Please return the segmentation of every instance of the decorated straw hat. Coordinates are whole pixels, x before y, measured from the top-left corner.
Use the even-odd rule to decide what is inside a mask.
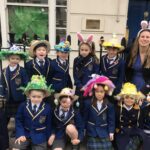
[[[71,97],[73,101],[77,100],[78,98],[77,94],[76,96],[74,90],[70,88],[63,88],[60,93],[55,94],[55,99],[60,100],[60,97],[67,96],[67,97]]]
[[[84,90],[84,94],[82,95],[87,96],[92,96],[93,93],[92,92],[93,88],[96,89],[98,84],[106,85],[104,87],[104,89],[108,95],[111,95],[115,87],[115,86],[111,80],[107,77],[106,76],[102,76],[95,74],[94,74],[90,77],[92,77],[92,80],[91,78],[83,88]]]
[[[137,100],[144,99],[145,96],[139,91],[137,91],[137,89],[135,85],[131,83],[128,82],[126,83],[122,86],[121,92],[116,96],[116,99],[120,100],[120,99],[125,97],[126,96],[130,96],[136,99]]]
[[[29,53],[30,57],[33,57],[31,58],[35,57],[34,51],[35,49],[38,45],[42,45],[47,47],[47,52],[49,52],[51,48],[50,45],[50,43],[46,40],[33,40],[31,43],[30,50],[29,48]]]
[[[138,38],[140,34],[140,33],[144,31],[149,31],[150,33],[150,22],[146,21],[147,20],[142,20],[140,26],[141,24],[141,28],[137,35]]]
[[[51,84],[49,87],[46,85],[46,82],[45,77],[44,77],[40,75],[33,75],[30,82],[29,82],[25,88],[23,87],[19,88],[21,89],[25,92],[23,93],[28,96],[30,91],[33,90],[40,90],[45,92],[45,97],[49,96],[49,94],[50,96],[52,92],[53,92],[55,91],[51,88]]]
[[[6,59],[10,56],[13,55],[19,55],[22,60],[24,60],[28,58],[28,54],[25,52],[19,47],[15,45],[14,44],[11,48],[10,46],[10,49],[4,49],[6,50],[2,49],[0,52],[0,59],[3,59],[1,60]]]
[[[108,40],[110,41],[106,41],[103,43],[103,47],[107,48],[108,47],[113,47],[118,49],[119,50],[125,49],[124,48],[120,43],[116,35],[114,33],[112,39]]]
[[[69,41],[64,41],[66,42],[61,42],[57,45],[54,46],[54,47],[56,51],[65,52],[69,52],[71,50]]]

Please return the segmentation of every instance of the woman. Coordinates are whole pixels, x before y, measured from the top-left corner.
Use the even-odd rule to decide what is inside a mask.
[[[130,53],[127,59],[126,70],[126,78],[128,82],[131,82],[136,85],[136,86],[138,90],[142,90],[144,93],[144,89],[150,85],[150,29],[149,29],[147,21],[142,21],[141,24],[142,28],[138,33],[137,37],[131,50],[130,49]]]

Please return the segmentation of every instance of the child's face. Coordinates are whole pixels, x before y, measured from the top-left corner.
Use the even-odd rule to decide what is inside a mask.
[[[118,52],[117,48],[113,47],[108,47],[107,49],[107,53],[109,57],[109,58],[113,58],[113,57],[117,56],[117,52]]]
[[[124,104],[129,107],[133,106],[135,103],[135,98],[131,96],[125,96],[124,99]]]
[[[147,99],[148,102],[150,102],[150,94],[148,94],[146,99]]]
[[[33,90],[31,92],[30,90],[29,97],[29,98],[33,104],[37,104],[41,103],[44,97],[45,96],[43,91]]]
[[[67,111],[71,106],[72,105],[72,101],[70,97],[64,97],[62,98],[61,98],[60,102],[60,106],[61,106],[63,110]]]
[[[80,54],[83,58],[84,57],[88,56],[91,52],[91,51],[90,47],[86,44],[82,44],[80,47]]]
[[[9,59],[10,66],[16,66],[18,64],[20,64],[18,63],[22,60],[21,59],[19,55],[11,55],[10,57],[9,55],[8,61]]]
[[[69,59],[68,58],[68,54],[69,56],[68,52],[65,52],[57,51],[57,55],[60,59],[65,60]]]
[[[105,95],[105,91],[103,87],[100,85],[99,84],[95,90],[95,96],[99,102],[100,101],[103,100]]]
[[[34,52],[36,56],[39,60],[43,60],[46,56],[48,53],[46,48],[44,47],[38,47]]]

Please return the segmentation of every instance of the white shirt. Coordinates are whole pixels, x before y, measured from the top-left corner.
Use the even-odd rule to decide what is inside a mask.
[[[99,111],[101,110],[103,101],[97,101],[97,107]]]
[[[63,110],[61,106],[59,108],[59,115],[60,117],[63,113]],[[65,118],[67,116],[69,109],[66,111],[65,112]]]
[[[17,65],[13,66],[14,67],[10,66],[9,67],[10,71],[13,72],[17,67]]]
[[[41,66],[40,61],[44,61],[43,62],[43,65],[45,65],[45,59],[41,60],[40,60],[37,58],[36,57],[36,61],[39,66]]]
[[[59,60],[61,64],[65,63],[66,65],[66,60],[63,60],[59,58]]]
[[[34,105],[38,106],[36,108],[36,113],[38,111],[40,104],[35,104],[31,103],[32,107],[32,110],[34,110]]]
[[[109,64],[113,64],[113,63],[117,57],[118,56],[116,56],[112,58],[110,58],[107,56],[107,61]],[[108,60],[110,59],[111,61]]]
[[[130,111],[133,107],[134,106],[127,107],[124,103],[123,106],[127,111]]]

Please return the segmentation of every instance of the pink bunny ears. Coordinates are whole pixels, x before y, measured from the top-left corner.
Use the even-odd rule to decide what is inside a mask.
[[[145,20],[142,20],[141,23],[141,30],[138,32],[137,37],[139,37],[140,33],[145,30],[149,30],[150,32],[150,20],[149,22]]]
[[[93,35],[90,34],[87,38],[88,39],[84,39],[82,34],[78,32],[77,31],[77,36],[79,41],[81,42],[79,43],[87,43],[91,45],[91,44],[93,40]]]

